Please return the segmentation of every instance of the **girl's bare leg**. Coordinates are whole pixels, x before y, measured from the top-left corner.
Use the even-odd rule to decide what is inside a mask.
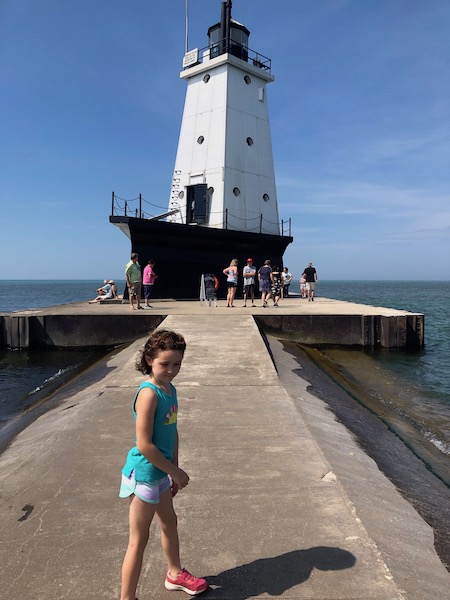
[[[132,496],[130,504],[129,521],[129,541],[122,568],[121,600],[135,600],[136,596],[136,590],[142,566],[143,556],[149,537],[149,530],[157,505],[151,504],[144,502],[135,496]]]
[[[181,570],[178,532],[177,525],[177,517],[173,507],[172,494],[170,489],[161,495],[159,504],[156,507],[156,513],[161,530],[161,539],[162,547],[167,559],[168,567],[168,572],[174,579]]]

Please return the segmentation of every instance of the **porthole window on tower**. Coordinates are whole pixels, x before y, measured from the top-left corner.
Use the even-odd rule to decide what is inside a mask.
[[[179,200],[180,199],[183,199],[184,197],[184,191],[180,191],[178,195]]]
[[[245,83],[248,85],[252,84],[251,83],[251,78],[247,75],[245,75],[244,78]]]
[[[199,144],[202,144],[204,141],[204,136],[199,136],[197,140],[198,145]]]
[[[206,74],[203,78],[204,83],[208,83],[210,79],[210,75],[208,74]]]
[[[209,187],[207,190],[207,194],[210,196],[212,196],[214,192],[214,188],[213,187]]]
[[[266,202],[270,201],[268,200],[270,199],[268,194],[266,192],[263,196],[263,200]]]
[[[252,138],[251,137],[247,137],[246,142],[249,146],[252,146],[253,144],[254,143]]]
[[[240,195],[240,189],[238,187],[234,187],[233,189],[233,193],[236,197]]]

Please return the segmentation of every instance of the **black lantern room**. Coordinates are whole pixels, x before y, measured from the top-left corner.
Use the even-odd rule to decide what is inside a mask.
[[[208,29],[208,43],[210,50],[210,57],[214,58],[222,54],[229,53],[244,61],[248,61],[248,41],[250,33],[246,27],[231,18],[231,12],[232,0],[226,2],[222,2],[221,11],[221,21]]]

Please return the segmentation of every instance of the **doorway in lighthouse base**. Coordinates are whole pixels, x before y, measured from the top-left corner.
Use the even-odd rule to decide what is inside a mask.
[[[207,184],[196,184],[186,188],[187,199],[186,200],[186,219],[187,223],[193,223],[202,224],[207,222],[208,212],[208,205]]]

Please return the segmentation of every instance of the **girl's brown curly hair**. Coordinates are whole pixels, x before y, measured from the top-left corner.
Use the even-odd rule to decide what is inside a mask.
[[[159,329],[154,332],[147,341],[140,352],[136,362],[136,369],[145,374],[152,374],[151,366],[147,363],[147,358],[154,359],[159,351],[172,350],[180,351],[183,356],[186,348],[186,343],[182,335],[168,329]]]

